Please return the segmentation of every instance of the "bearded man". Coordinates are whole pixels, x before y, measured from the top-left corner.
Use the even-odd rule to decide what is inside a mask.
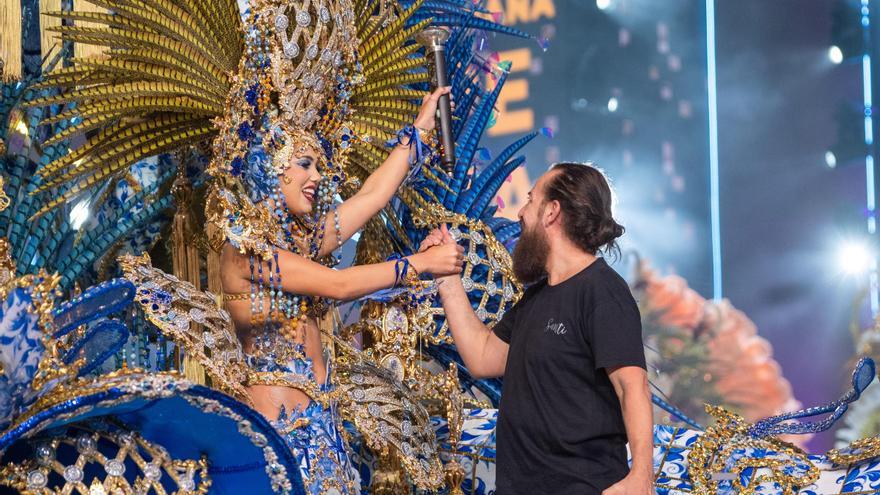
[[[455,344],[469,372],[476,378],[504,377],[497,431],[496,483],[498,495],[542,494],[653,495],[652,440],[652,409],[647,380],[639,310],[626,282],[598,255],[618,250],[616,241],[625,231],[612,217],[612,191],[603,173],[589,164],[559,163],[538,179],[518,215],[523,230],[513,253],[513,270],[520,281],[528,286],[521,300],[490,330],[473,312],[458,275],[440,279],[439,292]],[[431,233],[422,244],[423,250],[432,245],[455,242],[444,227]],[[632,468],[627,465],[627,442],[632,454]]]

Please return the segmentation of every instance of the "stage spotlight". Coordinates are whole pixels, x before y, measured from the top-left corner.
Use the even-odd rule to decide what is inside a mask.
[[[872,254],[870,249],[863,244],[854,242],[849,242],[843,244],[839,252],[838,259],[842,270],[848,274],[853,275],[866,274],[872,267]]]
[[[596,0],[596,4],[597,6],[600,10],[604,10],[608,9],[611,5],[611,0]]]
[[[839,64],[843,62],[844,56],[841,48],[836,45],[832,45],[828,50],[827,54],[830,61],[834,64]]]
[[[837,159],[835,154],[830,150],[829,150],[825,152],[825,161],[826,165],[830,168],[835,168],[837,165]]]
[[[72,209],[69,215],[69,219],[71,226],[74,230],[79,230],[89,218],[89,208],[91,200],[89,199],[84,199],[77,203]]]
[[[619,105],[619,101],[616,97],[612,97],[608,99],[607,107],[608,111],[613,113],[617,111]]]

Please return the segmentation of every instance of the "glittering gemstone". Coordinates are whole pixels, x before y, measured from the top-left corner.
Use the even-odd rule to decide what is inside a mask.
[[[411,445],[407,442],[402,442],[400,446],[402,451],[404,455],[409,456],[412,454],[413,449]]]
[[[82,454],[90,454],[94,452],[96,448],[96,442],[91,436],[83,435],[78,437],[76,443],[77,450]]]
[[[449,229],[449,232],[452,237],[456,241],[460,239],[462,234],[460,230],[456,227],[451,228],[453,229]]]
[[[405,331],[407,326],[407,320],[405,315],[398,306],[391,306],[389,309],[385,317],[385,324],[389,331]]]
[[[29,489],[37,489],[44,488],[47,484],[48,480],[47,475],[40,471],[35,470],[28,473],[27,478],[27,485]]]
[[[313,76],[311,73],[307,73],[302,77],[301,82],[303,88],[310,88],[313,84],[313,80],[314,82]]]
[[[159,481],[162,475],[161,470],[156,464],[150,464],[145,465],[144,470],[144,475],[149,479],[153,481]]]
[[[336,68],[337,68],[341,67],[342,63],[342,54],[339,52],[335,52],[334,57],[333,63]]]
[[[351,381],[356,384],[360,385],[364,383],[365,379],[364,375],[359,373],[356,373],[351,375]]]
[[[305,10],[298,10],[296,14],[296,21],[298,25],[304,27],[308,26],[311,22],[311,17],[309,13]]]
[[[210,347],[214,347],[216,343],[215,337],[214,336],[211,332],[207,331],[206,330],[203,334],[203,340],[206,346]]]
[[[508,284],[505,284],[503,294],[504,299],[507,300],[512,300],[514,295],[512,287]]]
[[[319,18],[320,22],[324,23],[328,23],[331,19],[331,15],[329,9],[325,6],[322,5],[319,10]]]
[[[471,239],[475,242],[479,244],[479,243],[483,243],[484,239],[483,235],[478,231],[475,231],[471,233]]]
[[[179,484],[180,488],[186,491],[193,491],[195,487],[195,483],[193,479],[192,474],[188,474],[180,477]]]
[[[497,290],[497,286],[496,286],[495,282],[490,280],[486,284],[486,292],[490,295],[494,295]]]
[[[54,460],[55,456],[55,451],[50,444],[40,444],[36,449],[36,454],[38,461],[41,465],[45,465],[49,463]]]
[[[389,435],[389,429],[390,429],[387,423],[383,422],[379,422],[377,426],[378,432],[379,430],[380,435],[385,436]]]
[[[365,396],[365,392],[361,389],[354,389],[351,391],[351,395],[355,400],[359,401],[363,400]]]
[[[83,478],[83,472],[79,467],[75,466],[68,466],[64,469],[63,474],[64,479],[69,482],[74,483],[80,482]]]
[[[375,403],[370,403],[367,408],[369,413],[373,416],[376,417],[380,417],[381,415],[381,410],[379,406]]]
[[[469,291],[473,289],[474,284],[473,280],[468,277],[463,277],[461,280],[463,288],[467,291]]]
[[[275,19],[275,28],[279,31],[283,31],[287,29],[289,22],[288,17],[283,14],[278,14]]]
[[[490,260],[490,264],[493,269],[498,270],[500,269],[500,264],[498,260],[494,257],[491,257]]]
[[[123,463],[115,459],[107,461],[104,467],[108,475],[113,476],[122,476],[125,471],[125,467]]]
[[[326,48],[322,51],[320,58],[320,61],[325,63],[330,61],[332,59],[333,55],[332,51]]]
[[[475,265],[480,263],[481,259],[479,255],[475,252],[470,252],[468,255],[468,260],[470,263]]]
[[[178,296],[183,299],[190,299],[192,295],[190,291],[184,288],[179,287],[175,289],[175,291]]]
[[[337,13],[335,16],[335,23],[339,26],[343,25],[343,21],[342,17],[340,13]]]
[[[134,433],[129,431],[124,431],[117,434],[117,441],[122,445],[129,445],[133,442],[134,438]]]
[[[420,459],[420,463],[424,471],[429,472],[431,471],[431,467],[429,462],[425,459]]]
[[[172,324],[178,329],[184,331],[189,328],[189,319],[180,315],[175,315],[172,319]]]
[[[412,424],[409,420],[405,420],[401,422],[401,427],[402,433],[406,436],[410,436],[412,433]]]
[[[283,52],[286,57],[291,59],[296,57],[300,54],[300,49],[299,45],[295,42],[284,42],[283,45]]]
[[[315,91],[316,91],[320,92],[324,90],[325,84],[323,78],[319,78],[315,83],[314,87]]]
[[[315,59],[318,55],[319,49],[317,45],[316,44],[312,44],[307,47],[306,54],[307,58],[311,60]]]
[[[198,323],[205,323],[206,319],[206,313],[202,310],[198,308],[193,308],[189,310],[189,315],[192,319],[194,321]]]
[[[485,309],[481,307],[476,310],[476,315],[480,320],[484,322],[489,318],[489,314],[488,313]]]
[[[252,439],[252,443],[257,446],[259,447],[263,447],[267,445],[267,440],[265,436],[259,433],[255,433],[254,437]]]

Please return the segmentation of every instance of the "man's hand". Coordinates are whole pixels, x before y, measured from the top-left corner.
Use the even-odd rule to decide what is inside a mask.
[[[606,489],[602,491],[602,495],[655,495],[652,472],[647,473],[631,471],[625,478]]]
[[[440,229],[433,229],[420,245],[418,252],[423,252],[431,247],[441,245],[443,244],[443,237],[442,233]]]

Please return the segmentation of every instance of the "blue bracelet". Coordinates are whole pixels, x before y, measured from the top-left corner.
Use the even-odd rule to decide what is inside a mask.
[[[404,181],[404,184],[411,183],[419,173],[426,157],[430,156],[431,150],[429,146],[423,142],[418,128],[408,123],[405,127],[398,131],[395,137],[386,142],[386,146],[390,148],[400,145],[410,146],[410,171]]]

